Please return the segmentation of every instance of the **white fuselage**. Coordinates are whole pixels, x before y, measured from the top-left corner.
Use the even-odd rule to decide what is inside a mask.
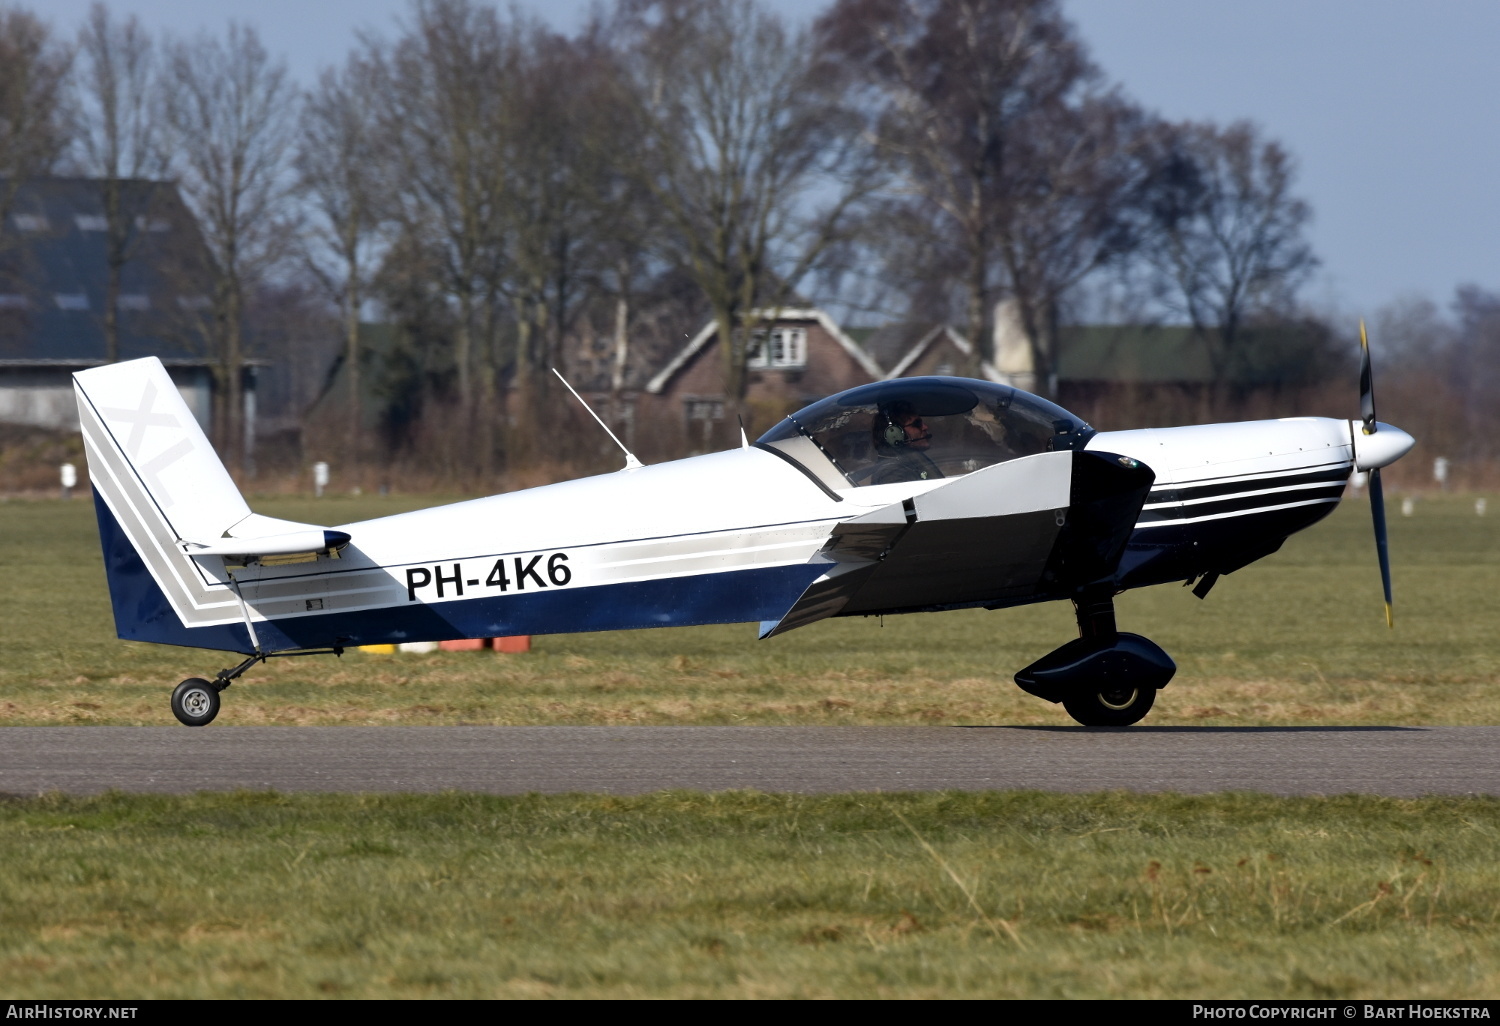
[[[355,540],[337,561],[236,571],[256,617],[304,614],[308,588],[292,582],[318,578],[322,614],[422,603],[441,603],[782,567],[814,564],[834,525],[952,483],[952,479],[841,489],[832,497],[783,460],[753,446],[339,526]],[[1310,468],[1349,469],[1353,458],[1349,422],[1323,418],[1296,419],[1098,433],[1087,448],[1135,457],[1157,472],[1153,494],[1211,483],[1230,483],[1245,509],[1194,514],[1194,506],[1222,506],[1226,496],[1148,501],[1145,513],[1178,512],[1169,520],[1144,518],[1138,528],[1236,518],[1251,512],[1336,503],[1311,484],[1285,481]]]
[[[1352,422],[1314,418],[1095,433],[1080,452],[1075,440],[1034,445],[1038,420],[974,421],[994,446],[1013,429],[1033,441],[996,460],[952,463],[929,479],[854,486],[878,477],[843,468],[808,435],[336,527],[292,523],[252,514],[158,360],[147,358],[78,372],[75,382],[116,622],[121,637],[246,652],[698,623],[758,621],[769,634],[831,615],[1013,604],[1060,597],[1107,537],[1121,569],[1105,571],[1119,588],[1228,572],[1268,552],[1336,505],[1349,472],[1388,464],[1411,446],[1410,436],[1385,426],[1368,435]],[[913,387],[952,397],[1000,387],[945,379],[919,379]],[[1013,394],[991,396],[1001,411]]]

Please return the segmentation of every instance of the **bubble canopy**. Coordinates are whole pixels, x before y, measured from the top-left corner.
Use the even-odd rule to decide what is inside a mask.
[[[914,377],[874,383],[842,392],[793,413],[756,442],[791,460],[823,484],[833,489],[961,476],[987,466],[1042,452],[1082,448],[1095,432],[1089,425],[1055,404],[1009,386],[973,379],[946,377]]]

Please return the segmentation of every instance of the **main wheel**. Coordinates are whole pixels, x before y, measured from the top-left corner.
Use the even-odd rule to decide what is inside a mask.
[[[191,678],[181,682],[174,690],[171,697],[172,712],[181,723],[188,726],[205,726],[215,718],[220,708],[220,698],[218,690],[213,684],[203,678]]]
[[[1156,692],[1152,687],[1122,687],[1080,692],[1063,700],[1064,709],[1079,723],[1089,726],[1126,726],[1134,724],[1143,718],[1153,706]]]

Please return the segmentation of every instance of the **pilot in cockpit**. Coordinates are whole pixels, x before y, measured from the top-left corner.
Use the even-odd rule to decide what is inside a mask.
[[[869,479],[870,485],[942,478],[944,474],[927,454],[933,437],[930,429],[911,403],[904,400],[896,400],[879,408],[872,424],[874,450],[879,459]]]

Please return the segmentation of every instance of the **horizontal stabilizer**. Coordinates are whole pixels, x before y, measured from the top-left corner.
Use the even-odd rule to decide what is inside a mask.
[[[232,556],[257,557],[306,553],[334,550],[347,545],[352,537],[347,533],[321,528],[311,528],[294,532],[247,538],[227,537],[208,542],[186,540],[181,543],[182,550],[190,556]]]

